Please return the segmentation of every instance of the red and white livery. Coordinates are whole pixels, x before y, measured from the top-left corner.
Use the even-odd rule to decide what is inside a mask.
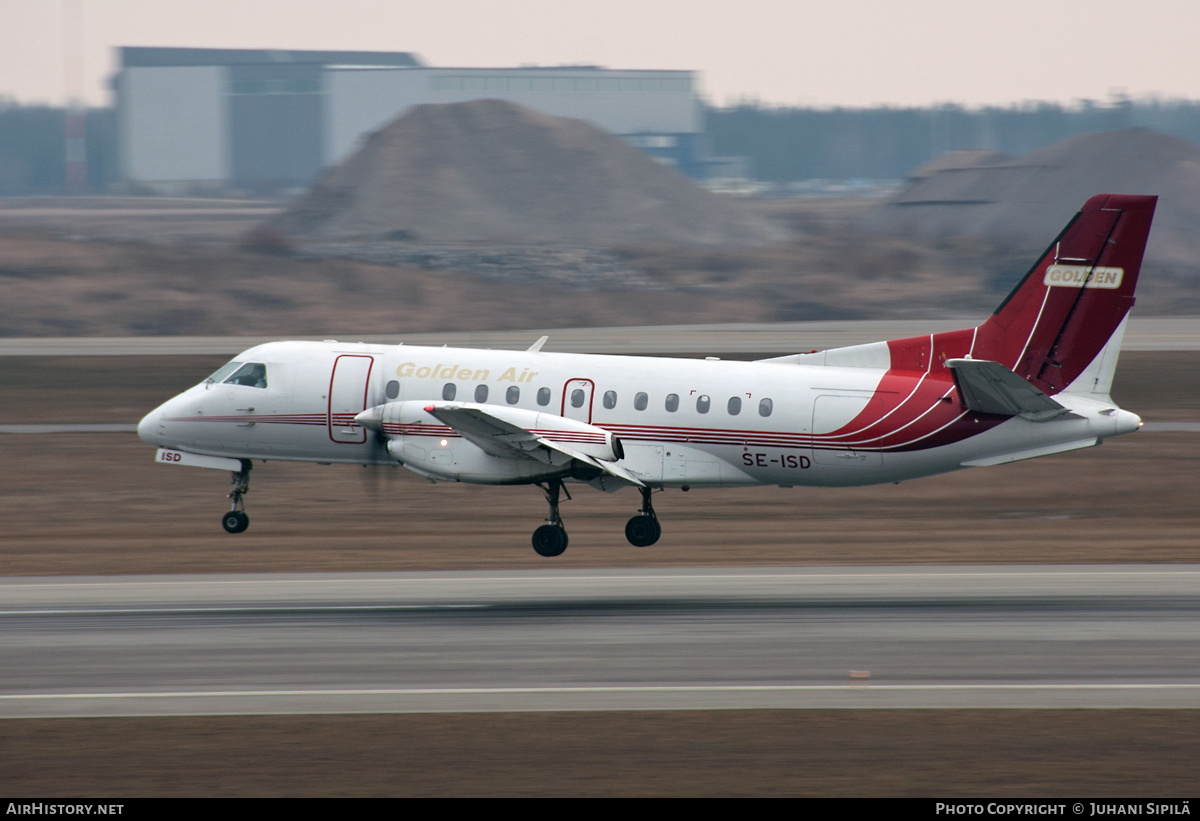
[[[535,550],[546,557],[563,553],[568,539],[557,509],[564,482],[575,481],[608,491],[631,485],[642,494],[641,510],[625,526],[629,542],[647,547],[662,534],[651,500],[653,490],[710,486],[848,486],[901,481],[971,467],[993,465],[1086,447],[1139,428],[1141,419],[1111,402],[1110,388],[1157,198],[1106,194],[1090,198],[996,311],[976,328],[749,362],[564,354],[541,351],[544,337],[524,352],[323,342],[276,342],[250,348],[209,378],[149,413],[139,425],[140,438],[159,447],[159,462],[230,470],[233,474],[232,505],[222,522],[228,532],[244,531],[249,521],[242,505],[253,459],[401,465],[434,481],[540,485],[549,502],[549,517],[533,536]]]

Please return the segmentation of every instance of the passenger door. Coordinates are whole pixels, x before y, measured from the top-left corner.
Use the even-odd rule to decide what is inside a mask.
[[[576,378],[567,381],[564,386],[561,415],[565,417],[591,424],[592,407],[594,384],[590,379]]]
[[[373,357],[364,355],[338,355],[334,361],[328,397],[327,425],[330,439],[335,442],[345,444],[361,444],[366,441],[367,431],[354,423],[354,417],[366,408],[369,380],[373,365]]]

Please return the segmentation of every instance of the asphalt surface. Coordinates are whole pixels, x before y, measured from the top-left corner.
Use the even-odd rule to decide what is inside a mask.
[[[361,336],[352,333],[337,336],[338,341],[438,346],[442,345],[520,350],[528,347],[544,334],[549,337],[544,349],[551,352],[673,355],[715,352],[726,354],[786,354],[902,338],[972,327],[985,317],[923,320],[881,320],[719,324],[606,328],[556,328],[510,331],[427,333]],[[232,355],[258,344],[273,341],[280,337],[248,336],[244,337],[53,337],[0,339],[0,356],[53,356]],[[1200,351],[1200,317],[1131,317],[1122,350],[1163,351]]]
[[[388,712],[898,708],[1200,707],[1200,565],[1092,567],[754,568],[314,575],[11,579],[0,582],[0,717],[282,714]]]

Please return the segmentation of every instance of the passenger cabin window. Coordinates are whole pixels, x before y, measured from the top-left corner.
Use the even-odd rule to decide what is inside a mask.
[[[711,403],[710,397],[706,395],[702,395],[697,398],[696,410],[697,408],[698,413],[704,414],[708,413]]]
[[[476,386],[474,393],[475,402],[483,404],[487,401],[489,390],[487,384],[481,384]]]
[[[678,410],[679,404],[679,395],[671,393],[667,395],[665,401],[665,409],[669,412],[674,412]]]
[[[635,409],[639,411],[645,411],[648,405],[648,395],[644,392],[640,392],[635,395],[634,404]]]
[[[454,400],[456,396],[456,383],[448,383],[443,386],[442,395],[443,400],[450,401]]]
[[[763,417],[768,417],[771,415],[773,408],[773,404],[772,400],[768,398],[765,398],[759,401],[759,414]]]
[[[742,402],[740,397],[734,396],[729,399],[727,407],[729,415],[734,416],[740,414]]]
[[[572,391],[570,399],[571,406],[575,408],[580,408],[583,406],[585,399],[585,392],[581,389],[576,389]]]
[[[387,399],[396,399],[399,394],[399,382],[395,380],[391,380],[386,384],[385,394]]]
[[[542,387],[537,391],[537,403],[541,406],[546,406],[550,403],[551,397],[551,392],[549,388]]]
[[[260,388],[267,388],[266,366],[261,363],[247,363],[225,380],[225,384],[232,384]]]
[[[508,404],[513,405],[518,404],[520,397],[520,388],[517,386],[510,386],[506,391],[505,399]]]
[[[617,396],[616,392],[611,390],[605,392],[603,396],[603,406],[607,409],[614,409],[617,403]]]

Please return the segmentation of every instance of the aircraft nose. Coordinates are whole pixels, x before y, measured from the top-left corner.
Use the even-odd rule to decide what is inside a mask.
[[[165,431],[163,421],[164,416],[162,407],[159,407],[141,419],[137,428],[138,437],[147,443],[157,445],[162,444],[161,439]]]

